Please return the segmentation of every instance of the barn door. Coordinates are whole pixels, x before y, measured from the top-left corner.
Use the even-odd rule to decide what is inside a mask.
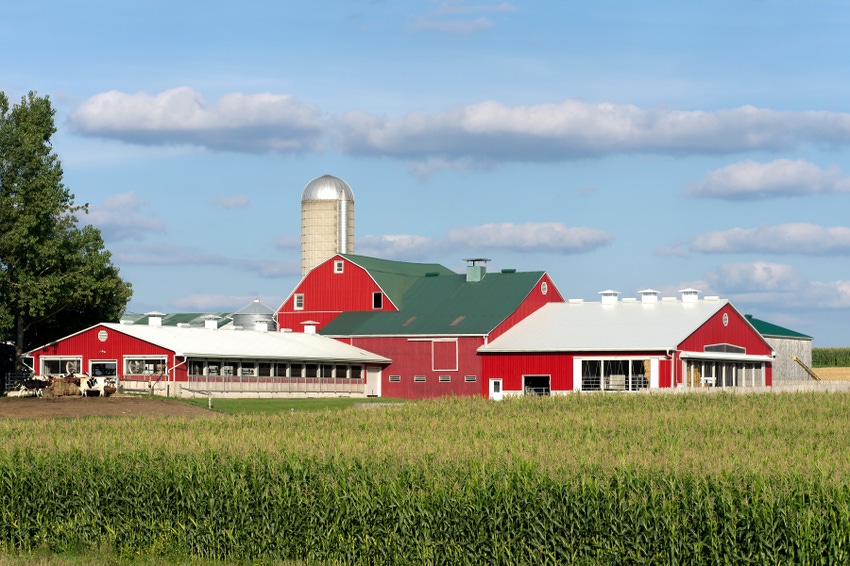
[[[491,378],[489,381],[489,398],[495,400],[502,400],[502,378]]]
[[[370,367],[366,366],[366,395],[370,397],[381,397],[381,367]]]

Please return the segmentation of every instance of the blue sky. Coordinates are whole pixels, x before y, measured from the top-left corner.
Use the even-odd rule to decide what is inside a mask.
[[[598,300],[598,291],[615,288],[627,297],[648,286],[671,296],[685,286],[730,299],[741,311],[813,336],[815,346],[850,346],[850,57],[850,5],[843,2],[774,2],[750,0],[706,2],[340,1],[312,5],[304,2],[52,2],[5,2],[0,23],[0,88],[16,101],[31,90],[50,97],[57,111],[56,150],[63,164],[66,184],[91,213],[82,219],[100,228],[121,274],[135,286],[131,312],[236,310],[257,297],[275,308],[300,279],[300,193],[309,180],[329,172],[349,182],[355,194],[355,252],[387,258],[434,262],[462,272],[465,257],[490,257],[490,269],[548,270],[564,297]]]

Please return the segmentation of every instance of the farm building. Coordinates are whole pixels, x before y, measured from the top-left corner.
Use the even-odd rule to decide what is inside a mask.
[[[488,274],[485,258],[468,259],[467,274],[458,274],[438,264],[423,264],[386,260],[350,254],[337,254],[310,271],[276,312],[278,326],[331,337],[393,360],[383,371],[379,388],[366,392],[378,396],[418,398],[448,395],[476,395],[481,393],[483,374],[478,349],[545,304],[564,300],[545,272],[517,272],[511,269]]]
[[[209,320],[206,328],[163,326],[159,317],[151,316],[148,324],[99,324],[30,352],[37,375],[43,376],[82,372],[94,376],[118,376],[123,386],[131,390],[147,390],[149,386],[158,393],[175,396],[202,394],[211,391],[217,394],[328,394],[363,395],[369,386],[375,387],[382,369],[390,360],[338,341],[312,334],[231,329],[218,329],[215,320]]]
[[[602,291],[602,302],[571,301],[547,304],[481,348],[483,372],[487,379],[485,394],[491,398],[529,393],[547,394],[574,391],[631,391],[650,388],[692,387],[771,386],[773,352],[770,345],[729,301],[713,297],[699,298],[696,289],[681,290],[682,298],[658,298],[657,292],[650,290],[641,291],[641,299],[619,299],[617,291]]]
[[[773,383],[778,385],[782,382],[795,381],[810,381],[809,375],[799,364],[794,361],[795,356],[810,368],[812,364],[812,337],[756,318],[751,315],[745,315],[750,324],[764,337],[774,350],[776,354],[773,364]]]

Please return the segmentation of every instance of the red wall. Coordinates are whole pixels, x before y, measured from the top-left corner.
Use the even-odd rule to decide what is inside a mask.
[[[563,298],[551,280],[548,274],[544,274],[529,294],[511,315],[490,332],[489,336],[489,340],[493,340],[544,305],[551,302],[564,302]],[[548,291],[545,296],[541,291],[541,286],[544,281],[548,285]]]
[[[89,369],[89,360],[115,360],[117,364],[118,377],[123,377],[123,361],[125,356],[150,356],[157,355],[166,356],[168,367],[171,368],[174,364],[173,352],[106,327],[98,325],[80,333],[51,344],[32,352],[34,360],[34,369],[40,373],[41,366],[40,361],[41,356],[64,356],[73,357],[82,356],[82,372],[87,373]],[[106,331],[107,339],[101,343],[97,334],[102,330]]]
[[[570,354],[531,354],[517,353],[515,354],[490,354],[481,356],[484,376],[479,393],[486,397],[489,395],[489,378],[502,378],[503,391],[521,391],[523,386],[522,375],[550,375],[550,386],[552,391],[573,391],[573,362],[574,356]]]
[[[277,311],[278,328],[289,328],[296,332],[303,331],[303,322],[309,320],[318,322],[317,331],[343,311],[397,310],[388,297],[384,296],[382,309],[372,309],[373,293],[381,290],[366,270],[337,255],[311,270]],[[295,310],[293,307],[295,293],[304,293],[304,310]],[[334,262],[341,259],[344,263],[343,273],[334,273]]]
[[[481,337],[457,337],[458,362],[456,371],[432,370],[432,343],[429,337],[357,337],[340,340],[344,342],[391,359],[393,362],[382,370],[382,396],[413,399],[418,398],[430,398],[450,395],[469,396],[480,394],[482,378],[481,358],[477,355],[477,349],[484,343]],[[414,375],[426,375],[426,382],[413,382]],[[451,375],[451,382],[439,382],[439,375]],[[389,382],[390,375],[400,375],[400,382]],[[476,382],[465,382],[466,375],[476,375]],[[441,340],[445,337],[435,338]]]

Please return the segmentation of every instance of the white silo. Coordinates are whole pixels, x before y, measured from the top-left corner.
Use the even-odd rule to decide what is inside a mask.
[[[330,175],[324,175],[309,182],[302,191],[302,215],[301,248],[302,277],[319,264],[338,253],[354,253],[354,198],[352,189],[345,181]]]

